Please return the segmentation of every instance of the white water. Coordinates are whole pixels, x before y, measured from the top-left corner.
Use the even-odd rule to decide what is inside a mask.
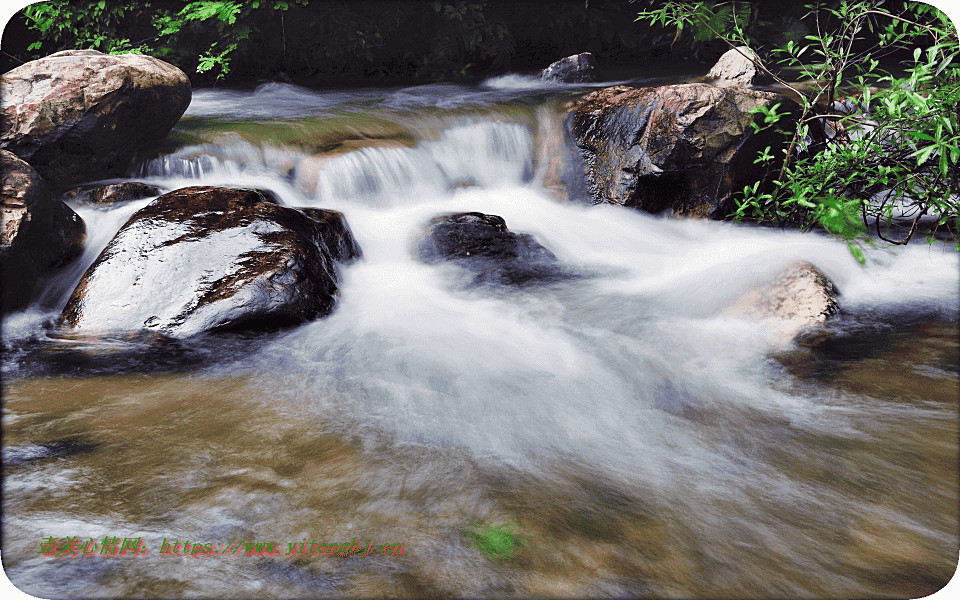
[[[465,445],[478,456],[494,456],[530,467],[539,459],[561,452],[668,487],[680,481],[734,468],[721,454],[704,448],[674,417],[686,402],[700,408],[743,407],[769,412],[800,426],[840,433],[850,431],[843,408],[776,391],[777,372],[767,357],[790,344],[760,323],[722,314],[723,309],[754,285],[799,259],[812,262],[837,284],[845,310],[919,307],[954,319],[957,302],[957,254],[939,246],[869,251],[870,263],[863,269],[840,242],[824,237],[711,222],[666,220],[620,208],[559,203],[533,184],[533,133],[520,123],[456,120],[433,141],[425,140],[413,148],[365,148],[330,160],[319,172],[314,195],[290,184],[282,175],[305,157],[295,150],[235,141],[180,151],[192,161],[166,157],[144,165],[145,181],[170,189],[187,185],[240,185],[270,188],[288,205],[332,208],[343,211],[363,250],[364,260],[345,269],[339,306],[331,317],[297,328],[231,368],[286,374],[278,394],[295,384],[302,409],[371,424],[423,442]],[[411,245],[419,227],[438,213],[477,211],[503,216],[512,231],[530,233],[583,279],[534,289],[468,289],[457,267],[420,265],[412,256]],[[125,207],[88,221],[96,244],[102,244],[133,209]],[[352,397],[313,398],[303,387],[332,378],[352,385]],[[421,88],[387,95],[388,103],[400,96],[417,96]],[[427,86],[430,100],[446,90]],[[203,110],[212,111],[212,100],[204,99]]]
[[[958,254],[941,246],[912,245],[904,248],[867,250],[868,265],[860,267],[842,242],[814,235],[692,220],[665,220],[622,208],[560,202],[537,185],[535,135],[528,125],[493,116],[486,118],[451,118],[445,128],[411,148],[365,148],[330,160],[319,168],[315,187],[292,183],[286,174],[307,158],[302,151],[231,140],[187,149],[144,166],[141,179],[170,190],[187,185],[239,185],[269,188],[286,204],[342,210],[363,251],[363,259],[343,269],[340,302],[331,316],[270,337],[250,354],[206,368],[206,376],[264,374],[253,402],[288,413],[299,423],[327,422],[372,446],[385,435],[401,446],[462,449],[473,459],[550,480],[557,469],[615,482],[620,492],[685,515],[695,536],[720,548],[732,537],[824,585],[839,571],[821,563],[836,551],[825,538],[832,518],[847,519],[872,506],[839,488],[792,478],[764,457],[779,446],[777,432],[844,440],[869,440],[886,419],[942,419],[926,405],[914,406],[837,389],[798,384],[772,356],[795,347],[761,322],[730,316],[723,311],[753,285],[799,259],[816,264],[839,288],[841,308],[849,315],[919,313],[956,322],[958,298]],[[414,259],[410,248],[420,226],[438,213],[476,211],[503,216],[511,231],[531,234],[578,277],[557,283],[516,288],[473,287],[457,266],[425,266]],[[4,321],[4,339],[34,335],[39,315],[53,316],[80,275],[121,224],[148,200],[107,211],[83,210],[90,246],[81,263],[57,280],[41,305]],[[889,507],[895,520],[923,533],[931,546],[956,544],[947,532],[929,529],[923,515]],[[442,106],[444,88],[390,92],[383,101]],[[233,94],[203,94],[193,111],[208,114],[237,111]],[[771,505],[814,524],[813,529],[796,528],[759,505]],[[784,445],[803,462],[805,449]],[[804,592],[800,576],[790,590]],[[295,110],[280,102],[279,115]],[[740,560],[717,549],[725,561]]]

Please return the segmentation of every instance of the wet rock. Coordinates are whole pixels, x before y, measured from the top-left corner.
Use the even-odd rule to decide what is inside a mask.
[[[359,250],[342,216],[334,211],[281,207],[268,191],[191,186],[165,194],[132,215],[79,282],[61,316],[61,325],[85,333],[148,330],[179,338],[210,330],[275,327],[311,320],[331,313],[338,297],[338,263],[359,256]]]
[[[38,284],[45,275],[77,258],[82,253],[85,237],[85,226],[79,215],[61,201],[53,198],[49,187],[31,166],[10,152],[0,149],[0,166],[2,170],[2,188],[0,194],[2,205],[2,229],[0,233],[0,280],[2,284],[2,309],[4,313],[24,307],[34,298]]]
[[[594,202],[630,206],[652,213],[672,213],[685,216],[723,218],[735,209],[731,193],[765,177],[760,167],[754,163],[759,151],[770,145],[773,156],[781,156],[788,139],[771,128],[756,133],[751,125],[763,118],[748,111],[757,107],[769,107],[781,102],[781,114],[796,106],[778,94],[739,87],[721,88],[704,84],[681,84],[649,88],[615,86],[593,92],[569,107],[567,126],[578,149],[585,178],[583,185]]]
[[[183,72],[171,65],[152,57],[138,54],[108,55],[92,50],[69,50],[27,63],[4,74],[0,83],[2,90],[2,125],[0,133],[0,148],[7,149],[28,162],[52,185],[63,185],[120,175],[125,171],[135,151],[164,138],[189,105],[191,97],[190,82]]]
[[[533,280],[549,280],[566,277],[554,254],[541,245],[530,234],[520,234],[509,231],[502,217],[475,212],[440,215],[425,224],[415,242],[415,252],[421,261],[431,265],[450,260],[474,273],[476,283],[504,283],[515,284]]]
[[[111,205],[161,195],[162,191],[159,187],[138,182],[122,182],[117,184],[89,186],[81,186],[67,190],[61,194],[61,200],[80,204]]]
[[[567,83],[595,82],[597,62],[591,53],[585,52],[560,59],[541,71],[540,75],[541,79]]]
[[[758,74],[758,70],[754,63],[757,54],[747,46],[741,46],[724,53],[718,61],[711,69],[707,75],[713,85],[720,87],[743,86],[749,86],[760,82],[761,78]]]
[[[342,213],[333,210],[313,208],[298,208],[299,211],[311,219],[319,225],[318,233],[320,245],[328,250],[335,261],[346,263],[362,257],[362,252],[358,243],[352,234]]]
[[[737,300],[729,310],[728,314],[761,319],[772,330],[785,340],[795,339],[807,345],[814,345],[822,341],[827,332],[820,328],[831,318],[839,315],[840,309],[836,299],[840,295],[834,283],[815,266],[808,262],[800,261],[790,265],[769,279],[760,283]]]

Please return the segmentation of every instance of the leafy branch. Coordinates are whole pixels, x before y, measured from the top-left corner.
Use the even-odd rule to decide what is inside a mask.
[[[792,139],[779,160],[766,149],[756,160],[769,171],[778,165],[769,187],[762,189],[759,181],[743,190],[734,219],[746,218],[809,229],[817,225],[847,240],[855,256],[863,261],[859,242],[871,244],[866,228],[873,227],[879,238],[891,244],[907,244],[926,216],[936,217],[932,234],[944,230],[955,238],[960,225],[958,162],[960,158],[960,126],[956,108],[960,103],[960,46],[955,28],[944,14],[929,5],[907,3],[897,10],[886,10],[882,0],[842,1],[831,4],[809,4],[803,18],[813,32],[772,50],[769,55],[779,59],[778,68],[799,71],[802,81],[792,81],[760,57],[746,56],[764,73],[791,92],[801,105],[800,115],[793,120],[766,108],[754,109],[763,120],[758,127],[777,127]],[[641,11],[637,19],[676,27],[678,38],[686,24],[708,32],[734,49],[751,41],[739,19],[731,19],[725,28],[718,27],[717,14],[724,6],[737,15],[737,2],[722,4],[672,1],[654,10]],[[901,239],[890,238],[891,226],[900,223],[909,225]],[[880,66],[892,58],[895,76]]]

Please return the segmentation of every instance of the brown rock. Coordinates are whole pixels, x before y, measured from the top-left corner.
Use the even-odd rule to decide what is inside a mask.
[[[2,169],[2,188],[0,194],[2,205],[2,228],[0,232],[0,279],[2,283],[2,311],[7,312],[26,306],[33,298],[40,279],[46,274],[80,256],[85,238],[85,226],[80,217],[64,203],[53,198],[48,186],[31,166],[10,152],[0,149],[0,165]]]
[[[279,205],[268,191],[207,187],[191,187],[164,194],[137,212],[126,223],[79,282],[61,316],[61,324],[84,333],[98,334],[150,330],[178,338],[216,329],[270,327],[302,322],[330,314],[337,300],[338,262],[355,257],[360,253],[341,214],[331,211],[287,208]],[[326,243],[336,241],[337,248],[328,248]]]
[[[191,97],[189,78],[177,68],[155,58],[138,54],[108,55],[92,50],[69,50],[27,63],[4,74],[0,80],[2,95],[0,147],[12,152],[28,162],[52,185],[61,185],[123,174],[136,150],[147,146],[165,137],[189,105]]]
[[[632,206],[655,214],[668,210],[679,215],[722,218],[733,211],[732,193],[764,177],[755,161],[759,150],[771,145],[771,153],[777,157],[788,140],[770,128],[756,134],[751,124],[763,118],[748,111],[758,106],[769,107],[782,102],[781,113],[794,104],[777,94],[741,88],[720,88],[704,84],[679,84],[652,88],[610,87],[592,93],[570,107],[568,128],[580,152],[586,187],[594,202]]]

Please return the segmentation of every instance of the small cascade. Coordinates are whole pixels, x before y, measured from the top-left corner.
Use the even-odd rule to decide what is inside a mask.
[[[481,122],[451,127],[443,131],[439,140],[423,142],[414,148],[366,148],[337,157],[322,165],[317,173],[316,196],[318,201],[353,201],[372,206],[394,205],[398,199],[443,193],[452,188],[475,186],[487,188],[521,184],[530,180],[532,173],[532,138],[527,128],[515,123]]]
[[[528,128],[521,124],[485,121],[455,125],[442,131],[438,140],[425,140],[413,148],[369,147],[334,156],[310,155],[290,147],[270,145],[258,146],[240,139],[230,138],[220,143],[188,146],[172,154],[144,161],[134,172],[135,176],[154,180],[173,179],[211,183],[241,176],[261,175],[279,177],[296,184],[304,194],[314,196],[316,202],[357,202],[371,206],[386,206],[394,203],[396,199],[444,192],[452,188],[475,186],[490,188],[529,182],[533,176],[533,138]]]
[[[417,192],[437,193],[446,189],[446,178],[438,166],[420,151],[413,149],[402,149],[364,148],[338,157],[325,164],[317,174],[316,195],[320,201],[353,201],[374,206],[390,205],[392,198],[409,196]]]
[[[283,176],[305,157],[305,153],[287,146],[265,145],[254,145],[235,136],[230,136],[221,142],[214,144],[195,145],[185,147],[172,154],[144,161],[134,171],[134,176],[141,178],[162,179],[166,178],[203,180],[209,178],[217,178],[225,175],[250,174],[275,174]]]

